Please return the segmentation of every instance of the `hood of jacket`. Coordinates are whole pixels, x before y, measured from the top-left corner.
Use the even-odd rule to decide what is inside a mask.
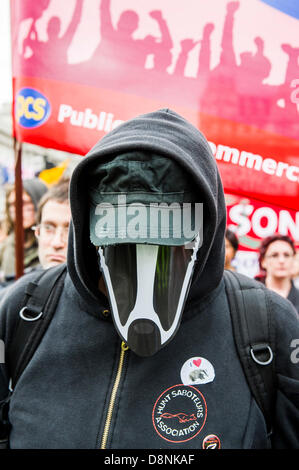
[[[197,300],[209,294],[219,283],[222,277],[224,268],[224,238],[226,223],[226,209],[223,188],[216,162],[206,139],[198,129],[181,116],[169,109],[163,109],[139,116],[120,125],[100,140],[81,161],[74,170],[70,184],[70,203],[72,215],[72,221],[70,229],[67,261],[69,273],[78,292],[87,302],[104,299],[98,288],[98,283],[100,276],[96,251],[90,240],[89,221],[89,206],[88,183],[94,167],[99,167],[104,162],[121,154],[138,151],[151,152],[176,161],[188,173],[198,191],[198,202],[203,202],[203,242],[198,254],[192,282],[189,293],[188,301]]]

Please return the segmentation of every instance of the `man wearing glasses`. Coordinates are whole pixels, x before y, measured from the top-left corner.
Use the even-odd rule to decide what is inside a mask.
[[[69,180],[65,179],[49,189],[41,199],[38,207],[37,218],[37,224],[34,228],[34,232],[38,240],[38,255],[41,266],[46,269],[55,265],[66,262],[69,224],[71,216],[68,191],[69,185]]]

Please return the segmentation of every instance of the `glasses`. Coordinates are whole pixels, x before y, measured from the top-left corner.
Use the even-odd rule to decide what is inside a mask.
[[[60,236],[61,238],[65,243],[68,239],[69,226],[56,226],[52,224],[48,223],[42,223],[38,225],[33,227],[32,226],[32,230],[37,231],[37,237],[44,236],[42,237],[47,238],[49,239],[54,237],[60,230]]]

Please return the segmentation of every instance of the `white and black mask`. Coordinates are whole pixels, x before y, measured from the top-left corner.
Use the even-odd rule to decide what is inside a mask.
[[[120,244],[98,247],[99,263],[106,286],[111,307],[112,315],[115,326],[120,336],[137,355],[144,356],[151,356],[168,343],[177,332],[192,278],[195,263],[200,243],[199,234],[192,243],[186,246],[175,246],[143,244]]]

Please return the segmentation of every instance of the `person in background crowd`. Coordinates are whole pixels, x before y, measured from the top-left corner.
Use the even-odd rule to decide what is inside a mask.
[[[299,291],[295,286],[292,279],[294,268],[294,260],[296,253],[296,251],[293,240],[289,236],[277,234],[275,234],[262,240],[259,250],[259,263],[261,271],[255,278],[266,285],[270,289],[276,292],[290,301],[295,307],[299,313]]]
[[[293,280],[294,284],[297,289],[299,289],[299,251],[297,250],[294,260],[294,261]]]
[[[38,240],[38,251],[39,261],[42,267],[46,269],[55,265],[66,262],[68,238],[68,233],[71,216],[69,201],[69,179],[62,179],[60,182],[53,186],[44,194],[39,203],[36,220],[37,224],[34,228],[36,236]]]
[[[237,250],[238,252],[239,243],[238,239],[234,232],[228,229],[226,229],[225,236],[225,269],[231,270],[234,271],[236,270],[234,266],[232,266],[232,262],[235,257]]]
[[[40,200],[38,205],[36,217],[36,225],[31,227],[31,231],[34,231],[35,236],[38,241],[38,259],[39,263],[30,270],[40,269],[47,269],[58,264],[66,262],[68,238],[68,233],[71,215],[69,201],[69,179],[63,178],[56,184],[50,187]],[[0,299],[4,296],[15,279],[14,278],[1,284]]]
[[[37,240],[31,229],[34,224],[39,200],[47,190],[47,186],[38,178],[23,180],[23,216],[24,238],[24,270],[27,272],[39,264]],[[15,234],[14,229],[16,221],[15,218],[15,204],[16,198],[14,185],[7,186],[6,199],[6,219],[5,223],[7,228],[7,236],[2,243],[0,251],[0,270],[2,274],[2,282],[8,282],[14,279],[15,275]]]

